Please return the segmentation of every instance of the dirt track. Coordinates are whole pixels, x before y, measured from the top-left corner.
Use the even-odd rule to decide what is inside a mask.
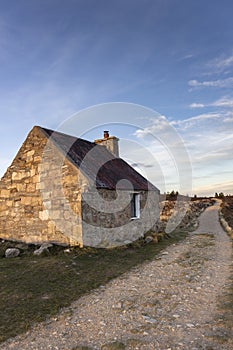
[[[200,216],[200,224],[197,230],[181,243],[171,246],[152,262],[143,264],[111,282],[76,301],[70,308],[65,310],[55,318],[37,326],[25,335],[13,339],[1,345],[0,349],[34,349],[57,349],[61,350],[82,349],[121,349],[172,350],[176,349],[205,350],[233,349],[232,311],[228,312],[220,305],[231,285],[232,244],[218,222],[218,216],[219,202],[214,207],[210,207]],[[113,347],[112,342],[118,342],[118,347]]]

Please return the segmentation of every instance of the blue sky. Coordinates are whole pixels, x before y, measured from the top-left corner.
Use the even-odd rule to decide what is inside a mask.
[[[149,134],[169,136],[180,135],[183,141],[183,147],[187,150],[192,168],[192,193],[211,195],[216,192],[233,193],[232,171],[233,135],[233,23],[232,19],[233,5],[232,0],[152,0],[99,1],[89,0],[21,0],[8,2],[0,0],[0,113],[1,123],[0,146],[0,174],[2,175],[33,125],[39,125],[55,129],[66,128],[70,116],[76,116],[76,126],[73,133],[80,137],[81,130],[90,130],[89,122],[76,113],[95,105],[112,102],[122,102],[126,104],[137,104],[158,112],[160,116],[141,113],[140,130],[134,127],[128,128],[124,125],[110,128],[122,139],[121,147],[122,153],[132,164],[140,164],[140,170],[163,191],[182,188],[176,169],[181,167],[185,173],[185,163],[181,165],[181,158],[170,161],[168,152]],[[89,138],[98,138],[102,124],[106,123],[106,117],[98,116],[98,127],[91,133],[86,133]],[[135,149],[134,142],[150,151],[152,158],[147,154]],[[124,122],[133,124],[132,116],[126,116]],[[115,122],[119,124],[123,120],[115,116]],[[79,117],[83,127],[78,128]],[[163,174],[163,184],[158,175]],[[94,117],[90,113],[89,120]]]

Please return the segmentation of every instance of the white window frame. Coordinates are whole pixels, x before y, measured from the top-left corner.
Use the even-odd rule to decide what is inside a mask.
[[[131,212],[130,215],[131,213],[131,218],[132,220],[137,219],[141,218],[140,217],[140,193],[134,192],[130,195],[132,195],[131,204],[130,202],[131,207],[130,208]],[[132,209],[132,205],[134,206],[133,211]]]

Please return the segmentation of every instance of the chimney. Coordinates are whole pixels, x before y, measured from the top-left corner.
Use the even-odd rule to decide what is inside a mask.
[[[114,154],[115,157],[119,157],[119,147],[118,143],[119,139],[117,137],[113,136],[109,136],[109,131],[106,131],[105,129],[104,134],[102,139],[100,139],[94,140],[94,143],[99,145],[104,146],[113,154]]]

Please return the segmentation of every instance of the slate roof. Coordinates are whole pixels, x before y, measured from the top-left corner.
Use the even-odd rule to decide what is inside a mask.
[[[108,189],[113,190],[117,188],[123,190],[128,190],[133,188],[134,190],[157,191],[159,190],[148,181],[127,163],[122,158],[117,158],[103,146],[97,145],[93,142],[89,142],[89,141],[45,128],[39,127],[46,137],[53,141],[53,142],[67,158],[89,178],[93,181],[97,189]],[[130,182],[131,186],[119,181],[124,179]]]

